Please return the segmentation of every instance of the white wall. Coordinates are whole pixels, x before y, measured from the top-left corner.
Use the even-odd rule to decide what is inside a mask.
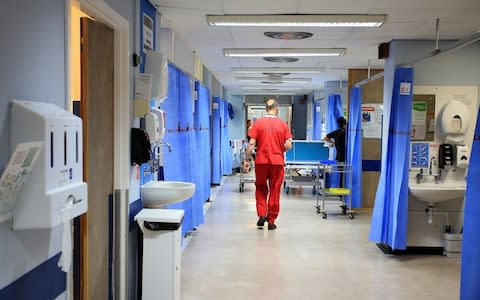
[[[0,169],[5,168],[9,155],[8,128],[8,103],[11,98],[23,99],[53,103],[66,109],[65,76],[65,26],[65,0],[30,1],[26,0],[2,0],[0,14],[1,27],[0,32],[0,132]],[[15,232],[10,229],[10,224],[0,224],[0,289],[11,283],[61,250],[61,240],[62,228],[58,227],[51,230],[46,230]]]
[[[190,45],[186,42],[180,37],[175,33],[175,49],[174,47],[175,55],[174,60],[175,64],[179,67],[184,71],[192,75],[193,77],[194,73],[194,61],[195,61],[194,57],[193,50]]]

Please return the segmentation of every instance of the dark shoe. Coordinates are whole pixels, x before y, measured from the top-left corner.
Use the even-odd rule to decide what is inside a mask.
[[[269,222],[268,226],[268,230],[274,230],[278,227],[276,225],[272,223],[271,225]]]
[[[263,227],[265,222],[267,221],[266,217],[259,217],[259,220],[257,222],[257,227]]]

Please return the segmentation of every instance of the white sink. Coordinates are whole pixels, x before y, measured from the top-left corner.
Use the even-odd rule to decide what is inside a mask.
[[[410,195],[419,200],[427,202],[432,204],[449,200],[456,199],[463,199],[465,192],[465,186],[459,185],[455,185],[435,184],[435,185],[410,184],[409,189]]]
[[[141,196],[144,208],[162,208],[167,205],[186,200],[192,197],[195,191],[195,184],[187,182],[163,181],[153,181],[146,184],[141,187]]]

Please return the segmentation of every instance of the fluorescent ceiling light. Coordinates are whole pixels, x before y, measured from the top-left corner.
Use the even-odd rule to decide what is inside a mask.
[[[287,56],[298,57],[306,57],[329,56],[343,56],[346,52],[346,48],[293,48],[289,49],[283,48],[282,49],[268,48],[263,49],[261,48],[256,49],[252,48],[250,49],[224,49],[224,55],[228,57],[283,57]]]
[[[294,73],[299,74],[297,73],[308,74],[321,73],[325,72],[325,68],[323,67],[266,67],[235,67],[231,69],[232,73],[241,74],[264,73]]]
[[[310,78],[288,78],[271,76],[269,77],[236,77],[236,80],[241,81],[272,81],[291,82],[305,82],[307,83],[312,81],[312,79]]]
[[[270,85],[266,84],[268,85],[252,86],[243,86],[239,87],[239,89],[244,90],[257,90],[274,89],[277,91],[292,91],[303,90],[304,88],[303,86],[299,87],[291,86],[281,86],[283,85],[278,86],[274,85],[275,86]]]
[[[381,14],[377,15],[335,15],[324,14],[320,15],[207,15],[207,21],[210,26],[242,26],[265,27],[380,27],[386,20],[386,15]]]
[[[268,95],[272,96],[277,95],[297,95],[297,93],[293,92],[271,91],[273,92],[264,92],[246,91],[240,91],[240,94],[245,95]]]

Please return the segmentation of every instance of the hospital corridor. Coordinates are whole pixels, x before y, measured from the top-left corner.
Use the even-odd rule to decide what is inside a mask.
[[[358,300],[480,300],[480,0],[90,0],[0,0],[0,300]]]
[[[296,194],[282,195],[281,208],[277,230],[257,229],[253,185],[245,186],[245,193],[237,193],[239,176],[229,177],[207,211],[206,223],[194,233],[183,254],[182,299],[255,299],[264,298],[281,300],[286,299],[453,299],[457,297],[460,263],[458,259],[444,261],[441,256],[429,256],[401,255],[392,260],[384,255],[368,242],[368,233],[371,216],[366,212],[359,212],[354,221],[333,215],[326,222],[316,213],[310,190]],[[339,211],[338,206],[331,206],[332,211]]]

